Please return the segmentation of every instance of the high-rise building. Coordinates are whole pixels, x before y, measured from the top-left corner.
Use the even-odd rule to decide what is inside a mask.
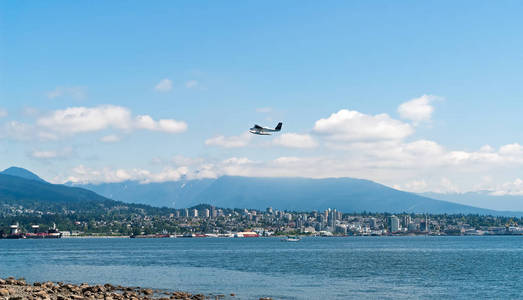
[[[273,214],[273,208],[272,207],[268,207],[266,210],[267,213],[269,214]]]
[[[387,218],[388,223],[389,231],[392,233],[399,232],[400,230],[400,223],[399,218],[398,218],[394,215],[393,215]]]
[[[410,223],[411,223],[411,219],[410,215],[404,215],[402,219],[402,227],[407,228]]]
[[[204,208],[203,214],[205,218],[209,218],[210,216],[210,210],[206,208],[205,210]]]
[[[334,209],[330,211],[328,218],[328,223],[330,227],[334,230],[336,223],[337,218],[338,220],[338,214],[336,210],[337,209]]]
[[[193,209],[192,212],[192,217],[198,217],[198,210],[197,209]]]
[[[371,229],[376,229],[377,227],[377,222],[376,218],[371,217],[369,220],[369,224]]]
[[[420,227],[420,231],[426,232],[430,232],[430,221],[427,215],[426,214],[425,219],[422,223],[421,221]]]
[[[324,223],[325,225],[326,220],[324,215],[323,214],[319,214],[317,218],[317,221],[323,225]]]

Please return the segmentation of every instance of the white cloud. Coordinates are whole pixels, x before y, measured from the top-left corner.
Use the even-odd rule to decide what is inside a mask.
[[[130,131],[136,129],[142,129],[172,133],[179,133],[187,130],[187,123],[171,119],[163,119],[156,121],[147,115],[141,115],[133,118],[130,110],[120,106],[106,105],[91,108],[85,107],[73,107],[62,110],[57,110],[45,116],[38,118],[36,123],[38,127],[49,132],[64,135],[71,135],[79,133],[92,132],[112,128],[126,131]]]
[[[386,140],[400,140],[414,133],[411,125],[402,122],[391,118],[387,114],[369,115],[364,114],[357,111],[343,109],[335,113],[329,117],[316,121],[313,131],[318,134],[323,136],[330,140],[350,142],[372,142]]]
[[[314,138],[311,135],[307,134],[287,133],[283,133],[275,138],[272,142],[276,145],[292,148],[314,148],[318,146],[318,144]]]
[[[517,177],[514,181],[508,182],[501,184],[494,188],[494,190],[489,194],[496,196],[515,195],[519,196],[523,195],[523,180]]]
[[[190,80],[186,82],[185,83],[185,87],[189,89],[195,88],[199,86],[199,82],[196,80]]]
[[[127,132],[139,129],[163,132],[168,133],[180,133],[186,131],[188,127],[185,122],[172,119],[165,119],[155,120],[151,117],[146,115],[133,116],[129,109],[121,106],[105,105],[94,107],[72,107],[60,110],[53,111],[46,114],[38,114],[34,124],[15,121],[9,121],[0,126],[0,138],[7,138],[20,141],[35,140],[54,140],[83,133],[94,132],[108,129],[112,129]],[[116,141],[115,136],[108,136],[101,139],[102,142],[111,142]]]
[[[401,118],[413,121],[415,125],[423,122],[430,121],[434,108],[431,104],[437,97],[430,95],[424,95],[422,96],[403,103],[398,107],[398,111],[401,117]]]
[[[462,193],[456,184],[454,184],[449,178],[443,177],[439,179],[431,179],[429,183],[426,179],[417,180],[413,180],[400,185],[394,185],[393,187],[396,189],[415,193],[432,192],[444,194],[447,193]]]
[[[0,138],[7,138],[22,141],[33,140],[31,139],[37,138],[37,134],[35,130],[34,126],[22,122],[14,121],[9,121],[4,124],[0,129]]]
[[[62,110],[57,110],[46,116],[42,117],[37,120],[37,125],[55,132],[67,134],[72,134],[86,132],[96,131],[108,128],[127,129],[132,129],[131,118],[131,112],[126,108],[118,106],[106,105],[108,106],[102,106],[90,108],[84,107],[73,107]]]
[[[402,185],[394,185],[393,188],[400,190],[408,191],[413,192],[419,193],[421,192],[425,192],[428,185],[427,184],[425,180],[421,179],[422,180],[416,180],[410,181]]]
[[[253,163],[255,162],[245,157],[232,157],[224,160],[223,159],[223,163],[228,165],[233,164],[241,165]]]
[[[205,141],[205,145],[212,146],[217,146],[227,148],[233,148],[244,147],[248,145],[251,139],[251,135],[249,133],[245,133],[239,136],[234,136],[226,137],[222,135],[213,137],[213,138],[208,139]]]
[[[172,81],[167,78],[163,79],[153,88],[157,91],[160,92],[167,92],[172,90]]]
[[[404,144],[405,151],[415,156],[430,156],[435,157],[444,153],[444,148],[440,145],[433,141],[425,140],[418,140],[410,143]]]
[[[171,181],[176,181],[187,175],[188,171],[186,167],[173,168],[167,167],[158,172],[152,172],[148,170],[136,168],[134,169],[115,169],[105,168],[98,170],[93,169],[80,165],[72,169],[72,174],[65,179],[64,182],[81,183],[98,183],[105,182],[110,183],[127,181],[129,180],[138,181],[142,183],[162,182]]]
[[[0,118],[3,118],[7,116],[8,114],[7,110],[6,110],[2,108],[0,108]]]
[[[488,145],[485,145],[480,148],[480,152],[491,153],[495,151],[495,150],[492,146]]]
[[[59,150],[33,150],[30,154],[31,157],[37,159],[41,159],[46,160],[60,158],[65,158],[71,155],[73,151],[71,147],[66,147],[66,148]]]
[[[154,130],[171,133],[179,133],[183,132],[187,130],[187,125],[186,123],[182,121],[178,121],[171,119],[161,119],[157,122],[157,126]]]
[[[187,130],[187,124],[182,121],[178,121],[170,119],[161,119],[158,121],[154,121],[150,116],[146,115],[136,116],[135,123],[135,127],[141,129],[171,133],[179,133],[183,132]]]
[[[501,154],[509,156],[523,156],[523,146],[522,146],[518,143],[514,143],[512,144],[508,144],[500,147],[499,152]]]
[[[56,158],[58,154],[57,153],[56,151],[38,151],[36,150],[32,152],[31,155],[33,158],[44,159]]]
[[[443,177],[440,182],[440,184],[446,192],[459,193],[460,191],[459,187],[453,182],[449,179],[445,177]]]
[[[71,99],[80,100],[86,98],[87,94],[87,87],[83,86],[69,86],[71,87],[63,86],[59,86],[54,89],[54,90],[47,93],[47,97],[50,99],[54,99],[60,97],[73,98]]]
[[[101,138],[100,141],[106,143],[112,143],[120,141],[120,137],[119,137],[116,135],[106,135]]]

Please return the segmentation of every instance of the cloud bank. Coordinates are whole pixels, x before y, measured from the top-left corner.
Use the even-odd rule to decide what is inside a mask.
[[[13,121],[5,123],[0,129],[0,137],[9,138],[16,140],[55,140],[80,134],[101,131],[110,129],[128,133],[137,130],[144,130],[155,131],[174,134],[181,133],[187,130],[188,126],[186,122],[173,119],[164,119],[154,120],[150,115],[138,115],[134,116],[130,110],[124,107],[111,105],[103,105],[94,107],[72,107],[43,114],[37,117],[34,124]]]

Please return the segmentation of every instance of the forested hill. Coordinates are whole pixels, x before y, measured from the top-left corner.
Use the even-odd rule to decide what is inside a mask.
[[[99,195],[92,191],[81,188],[62,185],[51,184],[43,181],[23,178],[22,177],[0,174],[0,206],[4,209],[16,207],[20,210],[31,210],[49,213],[78,213],[101,214],[114,212],[123,213],[135,213],[147,212],[148,214],[161,213],[165,213],[170,210],[163,208],[157,208],[141,204],[131,204],[113,200],[107,198]]]

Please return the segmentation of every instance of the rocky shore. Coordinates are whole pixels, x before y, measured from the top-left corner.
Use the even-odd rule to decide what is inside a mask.
[[[158,290],[136,287],[125,287],[118,285],[104,284],[106,285],[91,285],[84,283],[78,285],[60,282],[36,282],[29,284],[23,279],[16,279],[12,277],[5,279],[0,278],[0,300],[57,300],[80,299],[92,299],[119,300],[130,299],[135,300],[160,299],[164,300],[171,299],[189,299],[193,300],[214,299],[222,299],[227,295],[214,295],[192,294],[186,292]],[[235,294],[231,294],[226,297],[234,298]]]

